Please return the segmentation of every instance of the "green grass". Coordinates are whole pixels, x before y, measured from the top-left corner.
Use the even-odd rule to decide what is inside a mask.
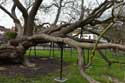
[[[103,83],[112,83],[109,78],[105,77],[108,75],[116,78],[120,80],[120,81],[124,81],[125,79],[125,65],[117,64],[113,64],[110,68],[105,62],[99,55],[96,51],[96,55],[94,59],[94,63],[88,68],[90,69],[87,69],[86,73],[87,73],[95,79]],[[78,65],[76,64],[77,58],[77,51],[75,50],[72,51],[72,55],[71,56],[70,50],[65,50],[64,53],[64,61],[71,64],[67,65],[69,66],[64,67],[64,70],[63,75],[66,79],[67,78],[69,79],[65,82],[63,83],[87,83],[87,81],[81,77],[81,74],[80,76]],[[15,77],[6,77],[0,76],[0,83],[59,83],[54,81],[54,78],[59,77],[59,71],[55,71],[57,72],[50,73],[46,75],[42,76],[44,75],[39,76],[35,76],[31,78],[28,78],[20,75]],[[109,58],[113,60],[119,60],[125,62],[125,57],[115,57],[111,55],[110,51],[107,51],[106,53]],[[49,51],[47,50],[37,50],[37,55],[40,56],[50,57],[49,55]],[[54,57],[58,58],[59,56],[60,58],[60,52],[59,50],[55,50],[54,55]],[[31,56],[35,55],[34,54],[34,51],[31,51]],[[85,52],[86,56],[88,54],[87,49]],[[27,55],[29,54],[27,50],[26,56]]]
[[[64,61],[69,62],[73,62],[73,63],[77,61],[77,51],[75,50],[72,51],[72,55],[70,50],[64,50]],[[60,50],[58,49],[54,51],[54,55],[52,55],[53,53],[51,51],[51,55],[48,54],[50,54],[49,50],[37,50],[37,56],[51,57],[53,56],[54,57],[59,58],[60,56]],[[35,53],[33,52],[35,51],[31,51],[31,56],[34,56]],[[27,51],[26,55],[29,55],[29,51]]]

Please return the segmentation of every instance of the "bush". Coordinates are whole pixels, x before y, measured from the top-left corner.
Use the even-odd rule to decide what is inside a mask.
[[[8,39],[15,39],[17,35],[17,33],[15,32],[9,31],[5,33],[5,37]]]

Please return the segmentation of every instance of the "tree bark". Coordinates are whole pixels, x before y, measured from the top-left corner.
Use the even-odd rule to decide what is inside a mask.
[[[84,78],[90,83],[101,83],[95,80],[85,73],[85,68],[83,62],[83,56],[85,56],[84,54],[82,57],[82,53],[83,53],[81,48],[78,47],[77,49],[78,53],[78,63],[80,71],[80,73],[83,77]]]

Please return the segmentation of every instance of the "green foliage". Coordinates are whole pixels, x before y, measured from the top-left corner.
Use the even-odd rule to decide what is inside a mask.
[[[8,39],[15,39],[17,35],[17,33],[15,32],[9,31],[5,33],[5,37]]]

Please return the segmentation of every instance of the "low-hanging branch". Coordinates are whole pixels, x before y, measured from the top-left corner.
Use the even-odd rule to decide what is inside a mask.
[[[73,47],[79,47],[84,48],[93,49],[93,48],[95,45],[95,43],[90,43],[78,42],[69,38],[64,38],[51,36],[46,34],[37,34],[35,35],[34,35],[30,37],[26,38],[30,41],[33,40],[44,40],[50,42],[48,41],[58,42],[62,42],[67,44]],[[124,51],[125,51],[125,45],[110,43],[99,43],[96,48],[97,49],[106,49],[110,48],[117,49]]]

